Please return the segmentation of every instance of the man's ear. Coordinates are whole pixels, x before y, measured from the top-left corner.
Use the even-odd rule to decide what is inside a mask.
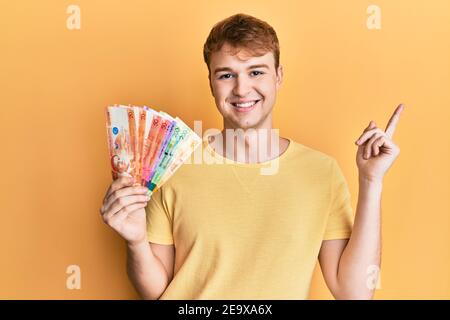
[[[279,64],[277,71],[277,90],[280,87],[283,81],[283,67],[280,65]]]

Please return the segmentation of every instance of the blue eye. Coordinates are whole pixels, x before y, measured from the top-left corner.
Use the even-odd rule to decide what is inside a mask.
[[[233,75],[231,74],[224,74],[220,76],[219,79],[228,79]]]
[[[255,75],[265,74],[263,72],[259,71],[252,71],[251,74],[257,76]]]

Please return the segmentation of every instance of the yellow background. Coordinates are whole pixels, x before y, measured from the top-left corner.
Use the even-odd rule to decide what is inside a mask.
[[[450,1],[434,1],[221,1],[56,1],[3,1],[0,16],[0,58],[1,130],[2,141],[1,166],[0,298],[47,299],[137,298],[126,276],[124,242],[100,219],[99,210],[104,193],[111,180],[106,140],[104,106],[115,103],[157,106],[172,115],[177,115],[193,127],[193,120],[203,120],[203,128],[221,128],[221,119],[209,91],[206,68],[202,59],[202,46],[213,24],[231,14],[242,12],[254,15],[270,23],[277,31],[281,45],[281,61],[286,75],[275,108],[275,127],[279,127],[283,135],[331,155],[337,159],[349,183],[355,209],[358,189],[354,142],[371,119],[383,128],[397,104],[404,103],[406,107],[394,138],[402,153],[386,176],[382,201],[383,249],[381,287],[376,292],[376,299],[450,299],[450,187],[450,128]],[[371,3],[381,7],[381,31],[366,28],[367,8]],[[81,10],[81,30],[66,29],[67,7],[71,4],[79,5]],[[66,268],[73,264],[81,267],[81,290],[68,290]],[[331,299],[318,268],[313,281],[311,299]]]

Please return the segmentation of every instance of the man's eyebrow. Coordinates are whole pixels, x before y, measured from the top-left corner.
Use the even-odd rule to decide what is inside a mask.
[[[266,64],[256,64],[258,65],[253,65],[248,67],[247,69],[263,68],[269,69],[269,66]]]
[[[252,65],[247,68],[247,70],[258,68],[264,68],[269,69],[269,68],[267,64],[258,64],[256,65]],[[231,68],[227,67],[220,67],[215,69],[214,74],[219,73],[217,72],[230,71],[234,71]]]
[[[233,71],[231,68],[227,67],[219,67],[221,68],[216,68],[214,72],[214,74],[219,73],[217,72],[228,71]]]

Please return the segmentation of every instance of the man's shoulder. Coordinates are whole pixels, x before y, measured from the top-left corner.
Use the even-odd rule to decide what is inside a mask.
[[[309,163],[315,163],[319,165],[323,165],[328,166],[332,164],[336,161],[334,157],[327,153],[314,148],[306,144],[290,139],[292,146],[292,153],[295,159],[305,161]]]

